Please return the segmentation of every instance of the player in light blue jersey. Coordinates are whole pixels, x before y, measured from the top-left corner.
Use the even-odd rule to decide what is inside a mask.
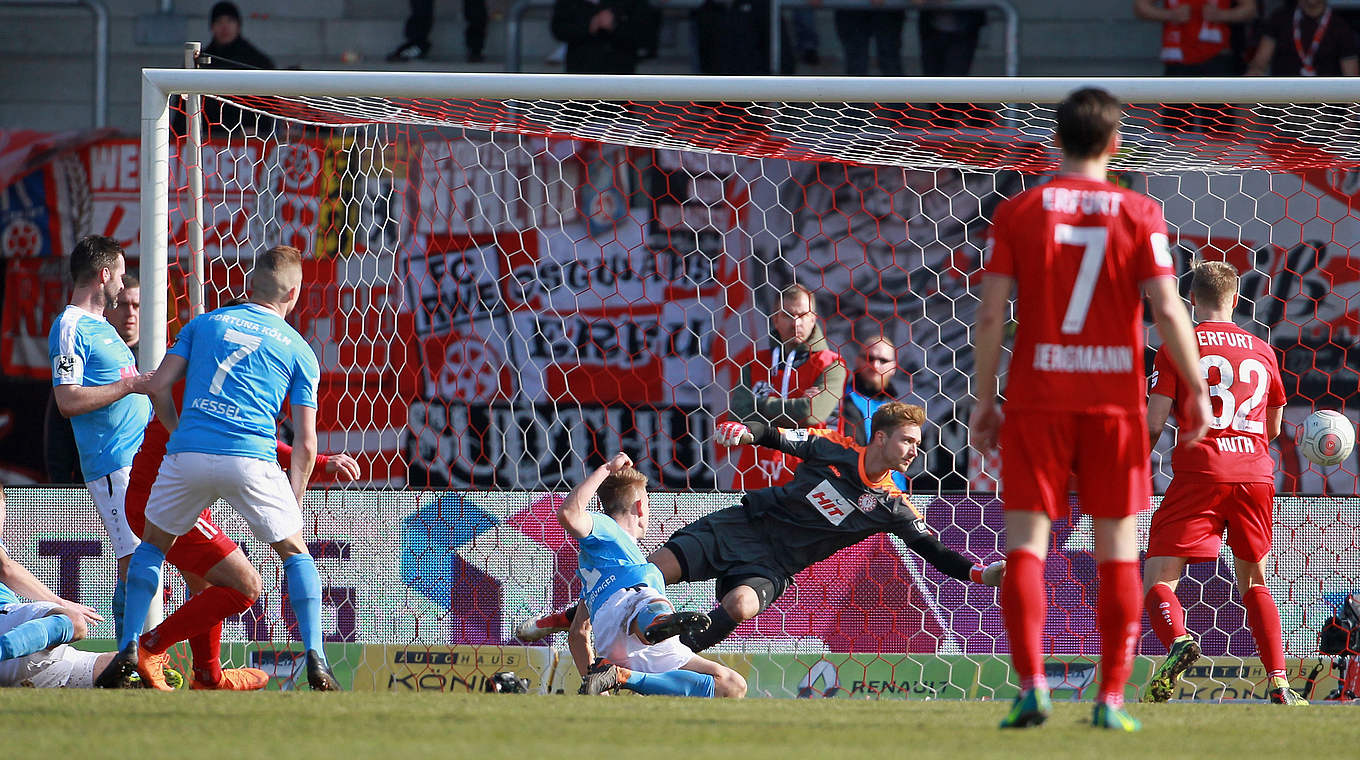
[[[700,612],[676,612],[664,593],[665,584],[659,568],[646,560],[637,542],[646,534],[649,512],[646,476],[633,468],[630,458],[619,452],[572,491],[557,510],[558,519],[565,530],[579,541],[579,576],[583,584],[582,597],[584,605],[573,618],[570,640],[573,656],[584,674],[581,694],[599,694],[621,688],[644,694],[713,697],[743,697],[747,683],[737,672],[697,655],[675,638],[686,631],[707,629],[710,620]],[[601,661],[593,667],[586,667],[590,661],[588,631],[592,626]],[[598,493],[604,514],[587,511],[588,503]]]
[[[300,334],[285,321],[299,299],[302,282],[301,254],[295,247],[277,246],[257,255],[250,281],[250,302],[201,315],[185,326],[148,385],[161,420],[172,433],[145,511],[144,541],[134,554],[128,574],[127,621],[117,657],[95,682],[102,687],[125,687],[150,655],[139,647],[137,636],[159,583],[162,561],[177,537],[192,530],[200,513],[221,497],[245,519],[255,536],[275,549],[283,561],[292,606],[306,653],[308,681],[314,690],[337,690],[339,686],[326,662],[322,645],[319,574],[302,537],[301,503],[317,454],[316,411],[319,370],[315,354]],[[290,468],[286,476],[277,463],[275,420],[287,401],[296,431]],[[186,378],[182,410],[177,412],[168,394],[180,377]]]
[[[92,608],[60,598],[25,568],[9,556],[4,544],[0,541],[0,687],[79,688],[92,686],[95,674],[112,660],[113,655],[79,651],[65,645],[85,637],[89,626],[103,620]],[[0,535],[4,524],[4,490],[0,487]]]
[[[109,536],[118,567],[118,581],[113,598],[114,627],[121,632],[124,581],[130,557],[140,541],[128,525],[124,504],[132,460],[141,444],[144,430],[151,417],[151,404],[143,394],[145,378],[138,374],[134,356],[120,334],[104,317],[105,308],[115,308],[124,285],[125,261],[121,246],[111,238],[93,235],[82,238],[72,251],[69,264],[73,287],[71,301],[51,328],[49,339],[55,402],[60,413],[71,420],[84,479]]]

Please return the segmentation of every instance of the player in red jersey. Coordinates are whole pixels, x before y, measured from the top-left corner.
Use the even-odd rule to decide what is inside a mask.
[[[1251,629],[1268,676],[1271,702],[1304,706],[1308,703],[1288,686],[1278,610],[1265,581],[1265,559],[1271,547],[1274,468],[1268,443],[1280,433],[1286,399],[1275,353],[1267,343],[1235,325],[1231,319],[1238,299],[1238,276],[1234,267],[1224,262],[1204,262],[1194,268],[1190,293],[1196,321],[1195,334],[1201,354],[1199,365],[1211,395],[1211,414],[1207,436],[1198,443],[1176,449],[1171,460],[1175,475],[1152,522],[1144,574],[1146,609],[1154,631],[1170,652],[1144,691],[1143,701],[1162,702],[1170,698],[1179,677],[1199,656],[1199,645],[1186,630],[1183,609],[1174,591],[1187,563],[1217,560],[1225,527],[1234,556],[1235,573]],[[1162,351],[1157,352],[1146,420],[1153,445],[1160,436],[1170,413],[1178,416],[1186,403],[1185,389]]]
[[[1082,510],[1092,517],[1100,588],[1097,615],[1102,641],[1102,677],[1093,719],[1096,726],[1132,731],[1141,726],[1121,708],[1139,624],[1140,585],[1134,516],[1150,504],[1150,480],[1144,411],[1142,296],[1147,295],[1169,356],[1183,378],[1187,397],[1183,427],[1186,443],[1203,437],[1208,400],[1188,316],[1178,296],[1161,208],[1153,199],[1106,182],[1107,163],[1119,147],[1120,104],[1106,91],[1086,87],[1070,94],[1056,109],[1056,139],[1063,156],[1058,176],[1001,204],[995,211],[975,336],[977,399],[970,424],[974,446],[985,454],[1000,443],[1008,564],[1000,598],[1013,661],[1022,689],[1002,728],[1042,724],[1051,709],[1043,667],[1042,638],[1046,606],[1044,564],[1053,520],[1067,515],[1067,485],[1075,473]],[[1004,419],[997,400],[1000,354],[1009,301],[1015,291],[1017,329],[1009,372]]]

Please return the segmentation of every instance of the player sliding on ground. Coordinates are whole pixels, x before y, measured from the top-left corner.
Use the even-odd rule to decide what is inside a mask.
[[[77,650],[66,644],[85,638],[88,626],[103,620],[92,608],[60,598],[21,565],[14,561],[0,542],[0,687],[73,688],[91,688],[95,677],[113,658],[112,653],[99,654]],[[5,504],[3,487],[0,487],[0,535],[3,534]]]
[[[1276,704],[1308,705],[1288,686],[1278,609],[1265,582],[1265,559],[1271,547],[1274,470],[1268,443],[1281,432],[1285,395],[1275,353],[1267,343],[1235,325],[1231,319],[1238,300],[1238,274],[1231,264],[1205,261],[1194,268],[1190,290],[1202,373],[1208,382],[1212,408],[1208,433],[1200,442],[1176,448],[1172,460],[1174,477],[1152,521],[1145,567],[1145,607],[1154,631],[1170,652],[1145,689],[1143,701],[1164,702],[1172,696],[1178,678],[1199,656],[1200,648],[1185,626],[1184,611],[1174,591],[1188,562],[1217,562],[1222,534],[1228,527],[1228,542],[1234,554],[1235,575],[1258,650],[1269,679],[1268,698]],[[1154,446],[1170,414],[1174,411],[1178,418],[1188,401],[1184,388],[1162,350],[1156,356],[1146,420]]]
[[[664,593],[665,584],[659,569],[644,558],[637,542],[644,537],[650,516],[646,476],[634,469],[630,458],[619,452],[572,491],[556,511],[561,526],[579,542],[579,576],[583,585],[582,598],[589,615],[578,612],[573,622],[574,642],[584,642],[589,619],[594,621],[594,638],[602,661],[584,672],[581,693],[594,695],[622,688],[642,694],[708,697],[743,697],[747,684],[736,671],[696,655],[674,637],[686,631],[707,626],[708,618],[699,612],[676,612]],[[572,648],[579,668],[591,659],[578,645]],[[586,510],[589,502],[598,492],[603,514]]]
[[[985,454],[1000,442],[1008,567],[1001,593],[1002,611],[1021,691],[1002,728],[1043,724],[1051,709],[1043,660],[1043,632],[1047,603],[1043,572],[1053,520],[1068,516],[1067,483],[1075,473],[1082,510],[1092,517],[1099,586],[1097,617],[1101,638],[1101,681],[1092,720],[1096,726],[1133,732],[1141,725],[1121,707],[1139,627],[1140,589],[1135,517],[1150,501],[1149,455],[1144,416],[1142,295],[1148,296],[1165,349],[1184,384],[1183,445],[1203,438],[1209,406],[1189,320],[1177,292],[1162,210],[1153,199],[1107,182],[1107,164],[1119,147],[1120,104],[1106,91],[1087,87],[1070,94],[1056,109],[1056,141],[1063,154],[1058,177],[1000,204],[995,211],[974,338],[977,401],[971,420],[972,445]],[[1009,372],[1004,420],[998,402],[998,368],[1011,293],[1016,293],[1015,317],[1018,324]]]
[[[892,478],[893,473],[905,472],[918,454],[925,411],[918,406],[893,401],[880,407],[871,418],[871,436],[866,446],[858,446],[849,438],[828,430],[788,430],[757,423],[721,423],[715,431],[715,441],[722,446],[762,445],[802,459],[787,485],[747,492],[740,504],[712,513],[682,528],[649,557],[670,584],[715,579],[719,605],[711,613],[708,628],[680,638],[693,651],[702,651],[725,639],[741,622],[754,618],[780,597],[796,574],[840,550],[876,534],[891,533],[942,573],[959,580],[998,586],[1007,566],[1001,560],[983,568],[939,542]],[[572,610],[521,624],[516,635],[533,641],[565,626]]]
[[[281,557],[305,653],[308,682],[315,691],[340,688],[324,658],[320,614],[321,579],[302,537],[301,502],[316,459],[316,396],[320,370],[314,353],[298,332],[283,320],[297,304],[302,282],[301,255],[295,248],[279,246],[257,254],[250,280],[250,302],[200,315],[185,326],[148,385],[158,412],[173,433],[145,510],[146,524],[142,543],[134,553],[128,574],[127,619],[116,658],[95,682],[101,687],[123,687],[140,664],[138,639],[152,596],[160,586],[161,565],[177,538],[192,531],[202,511],[222,497],[247,521],[258,540],[270,544]],[[285,475],[276,462],[275,417],[288,399],[296,432],[289,472]],[[182,376],[186,378],[182,413],[178,420],[167,395]]]

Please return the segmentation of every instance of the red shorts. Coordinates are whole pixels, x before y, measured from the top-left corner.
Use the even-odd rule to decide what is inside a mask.
[[[237,544],[223,533],[212,521],[210,509],[205,509],[197,518],[193,529],[178,538],[166,556],[166,560],[182,572],[204,577],[212,568],[238,548]],[[145,508],[150,494],[148,489],[130,486],[126,494],[125,508],[129,526],[139,537],[143,534],[145,526]]]
[[[1264,558],[1272,547],[1272,514],[1274,485],[1270,483],[1226,483],[1198,482],[1183,478],[1173,478],[1160,507],[1154,513],[1150,529],[1147,556],[1180,557],[1193,562],[1215,560],[1219,557],[1222,533],[1227,527],[1229,544],[1235,557],[1244,561],[1255,562]]]
[[[1143,416],[1137,412],[1111,413],[1056,412],[1020,410],[1006,412],[1000,435],[1004,507],[1008,510],[1044,511],[1053,521],[1069,515],[1068,488],[1074,474],[1082,512],[1096,518],[1124,518],[1149,508],[1151,492],[1147,427]]]

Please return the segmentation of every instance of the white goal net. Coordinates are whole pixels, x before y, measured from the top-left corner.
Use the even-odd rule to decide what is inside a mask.
[[[293,321],[321,358],[320,446],[360,458],[364,481],[315,491],[308,503],[308,535],[322,571],[332,661],[355,688],[457,689],[506,667],[531,671],[539,688],[573,686],[556,644],[514,649],[514,623],[569,603],[576,596],[574,547],[551,514],[566,488],[615,449],[631,453],[659,491],[648,549],[694,518],[732,503],[739,465],[707,441],[715,420],[724,417],[743,351],[768,346],[772,295],[794,281],[814,291],[823,339],[854,371],[866,340],[883,335],[898,348],[893,392],[928,409],[925,452],[910,474],[912,496],[944,542],[984,563],[1002,556],[996,468],[967,449],[973,319],[982,244],[995,204],[1055,169],[1050,106],[1076,85],[1101,83],[1130,104],[1113,178],[1163,202],[1181,271],[1195,258],[1228,260],[1244,274],[1238,321],[1279,350],[1289,402],[1277,451],[1279,497],[1269,583],[1279,604],[1294,678],[1315,662],[1318,627],[1341,596],[1360,588],[1356,455],[1334,468],[1312,466],[1294,450],[1292,430],[1314,408],[1338,408],[1355,420],[1360,367],[1360,171],[1359,89],[1350,83],[1273,80],[853,80],[147,71],[139,258],[147,316],[143,344],[152,353],[192,314],[199,266],[205,309],[240,294],[257,250],[294,244],[307,256],[305,289]],[[800,696],[995,697],[1011,693],[995,591],[946,579],[888,537],[877,537],[809,569],[771,610],[741,628],[717,650],[751,678],[754,694]],[[1208,658],[1181,696],[1205,699],[1258,696],[1264,677],[1225,557],[1193,568],[1179,593]],[[1088,521],[1056,524],[1046,644],[1052,685],[1080,696],[1095,672],[1094,570]],[[266,594],[256,609],[226,628],[236,659],[292,673],[287,614],[274,561],[224,508],[222,522],[266,568]],[[186,132],[186,93],[206,96],[201,144]],[[712,584],[674,589],[680,607],[709,610]],[[1171,475],[1167,435],[1153,459],[1159,493]],[[1146,631],[1136,684],[1163,650]],[[780,474],[757,463],[747,487]]]

